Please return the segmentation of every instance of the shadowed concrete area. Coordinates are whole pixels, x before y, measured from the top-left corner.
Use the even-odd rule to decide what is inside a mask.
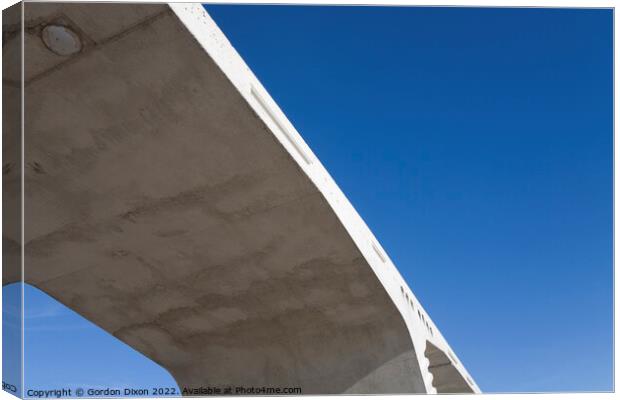
[[[436,389],[438,393],[473,393],[472,389],[465,379],[455,367],[453,362],[449,356],[430,342],[427,342],[425,354],[429,361],[429,370],[433,375],[433,385]]]
[[[19,44],[22,40],[21,30],[17,24],[21,15],[21,8],[18,4],[3,10],[3,57],[2,68],[3,72],[2,105],[2,150],[3,154],[2,179],[3,190],[2,207],[3,219],[2,217],[3,244],[2,259],[3,283],[13,282],[21,279],[21,188],[22,162],[21,139],[22,97],[19,82],[7,82],[7,76],[16,76],[22,68],[22,56]],[[6,29],[5,23],[11,23],[11,29]],[[14,43],[11,47],[6,44]],[[7,46],[11,51],[6,52]]]
[[[166,368],[182,387],[217,385],[300,387],[304,393],[409,393],[426,391],[408,328],[400,312],[320,191],[299,167],[216,64],[166,5],[74,4],[25,4],[25,219],[24,223],[25,281],[37,287]],[[19,161],[19,120],[5,119],[3,190],[7,204],[20,204],[20,180]],[[48,23],[70,27],[81,38],[81,50],[65,57],[50,51],[39,37]],[[20,230],[3,226],[5,253],[4,285],[19,279]],[[18,21],[4,20],[3,54],[13,56],[19,51]],[[6,69],[2,92],[10,96],[21,83],[17,72]]]

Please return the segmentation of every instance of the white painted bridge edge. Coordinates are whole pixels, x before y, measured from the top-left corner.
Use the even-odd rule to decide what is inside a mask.
[[[428,368],[430,361],[424,356],[427,340],[443,351],[451,358],[454,366],[468,382],[476,393],[480,393],[480,389],[457,357],[425,311],[371,231],[295,128],[287,118],[203,7],[197,3],[169,3],[169,6],[203,48],[215,62],[268,127],[277,139],[324,196],[399,310],[409,330],[421,370],[427,393],[438,393],[432,384],[433,377]],[[422,313],[424,320],[418,317],[417,310]]]

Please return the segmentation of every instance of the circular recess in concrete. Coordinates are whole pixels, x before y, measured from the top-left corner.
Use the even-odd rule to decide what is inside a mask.
[[[45,45],[53,52],[62,56],[68,56],[79,52],[82,47],[82,43],[78,34],[67,27],[59,25],[47,25],[42,31],[42,39]]]

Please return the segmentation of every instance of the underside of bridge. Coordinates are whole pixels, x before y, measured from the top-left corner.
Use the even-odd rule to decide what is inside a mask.
[[[26,3],[24,15],[24,157],[21,161],[21,131],[19,113],[21,78],[19,68],[3,65],[4,131],[3,140],[4,284],[20,281],[22,241],[19,220],[22,188],[25,218],[23,228],[24,279],[167,369],[182,388],[213,385],[300,387],[304,393],[401,393],[428,392],[419,363],[424,354],[417,354],[403,316],[331,207],[329,202],[168,5]],[[19,59],[21,40],[19,17],[6,12],[3,22],[3,55]],[[471,388],[445,383],[436,377],[437,388],[469,392]],[[430,352],[431,369],[442,363]],[[54,48],[53,39],[62,41],[60,48]],[[50,26],[68,30],[56,32]]]

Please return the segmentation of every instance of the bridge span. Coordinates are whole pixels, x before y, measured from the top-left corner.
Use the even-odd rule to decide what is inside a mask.
[[[318,159],[200,4],[25,3],[23,37],[20,4],[6,11],[3,18],[4,60],[4,71],[3,284],[25,280],[167,369],[182,387],[221,385],[301,387],[304,394],[360,393],[364,394],[479,392],[479,388],[428,315],[377,240]],[[25,116],[23,150],[19,115],[22,84]],[[19,63],[22,39],[25,45],[23,82]],[[20,224],[22,193],[24,224]]]

